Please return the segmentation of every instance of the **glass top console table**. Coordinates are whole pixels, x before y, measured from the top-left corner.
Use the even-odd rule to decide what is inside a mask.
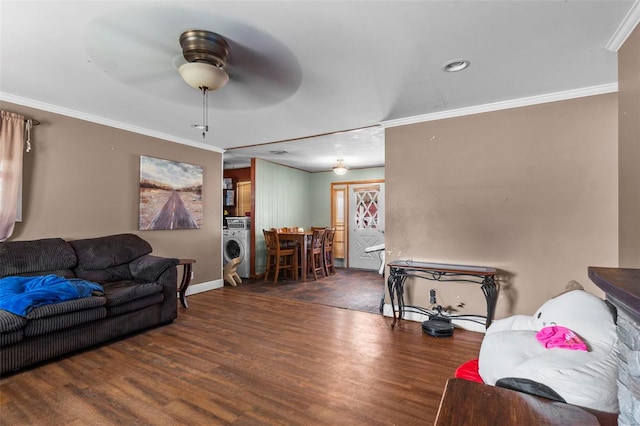
[[[485,297],[487,306],[487,317],[477,316],[472,317],[486,318],[485,326],[489,327],[494,316],[498,293],[498,287],[495,282],[496,270],[490,267],[457,265],[437,263],[433,263],[405,260],[399,260],[388,263],[390,270],[387,284],[393,313],[394,321],[391,325],[392,329],[403,316],[404,312],[411,311],[426,314],[436,314],[431,310],[418,306],[404,305],[404,287],[407,277],[416,277],[434,281],[447,282],[452,281],[479,284]],[[470,315],[443,315],[448,318],[469,319]]]

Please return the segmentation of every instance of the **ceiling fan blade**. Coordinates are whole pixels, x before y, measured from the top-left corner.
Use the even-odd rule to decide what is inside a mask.
[[[233,40],[228,40],[230,47],[230,52],[228,62],[225,68],[230,78],[229,84],[215,93],[213,108],[226,109],[256,109],[279,103],[293,95],[298,89],[302,80],[302,71],[295,57],[286,48],[280,49],[270,45],[262,51],[245,45]]]
[[[222,110],[238,110],[262,108],[282,102],[298,90],[302,79],[301,67],[291,51],[271,35],[240,21],[206,12],[207,3],[197,10],[183,7],[156,5],[143,5],[125,8],[108,15],[104,15],[91,23],[86,33],[85,45],[91,61],[109,76],[131,87],[172,102],[191,104],[194,90],[183,81],[177,69],[185,61],[179,42],[180,35],[190,27],[219,33],[230,45],[228,61],[225,68],[230,75],[230,81],[226,86],[212,93],[210,107]],[[217,11],[212,5],[210,11]]]
[[[169,80],[175,79],[175,73],[172,71],[164,70],[160,70],[150,73],[145,73],[134,75],[129,75],[123,78],[122,82],[128,85],[134,85],[142,90],[147,91],[144,87],[152,86],[158,83],[165,83]]]
[[[179,50],[173,37],[167,36],[162,37],[148,31],[142,26],[125,19],[116,19],[108,15],[92,22],[87,29],[85,37],[85,45],[90,57],[121,59],[128,59],[146,55],[149,51],[157,55],[173,57]]]

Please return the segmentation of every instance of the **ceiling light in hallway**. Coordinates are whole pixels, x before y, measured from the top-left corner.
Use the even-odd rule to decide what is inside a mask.
[[[344,160],[341,159],[337,160],[338,164],[333,167],[333,172],[338,175],[343,175],[347,172],[348,168],[344,165]]]

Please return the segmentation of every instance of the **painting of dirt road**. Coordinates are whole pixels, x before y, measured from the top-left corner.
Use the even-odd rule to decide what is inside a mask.
[[[140,211],[139,230],[199,229],[202,225],[202,197],[203,175],[202,167],[195,165],[150,157],[140,156]]]

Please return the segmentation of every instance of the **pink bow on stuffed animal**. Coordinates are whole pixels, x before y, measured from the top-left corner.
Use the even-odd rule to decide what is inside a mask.
[[[543,327],[536,335],[536,339],[540,342],[547,348],[563,348],[573,350],[588,351],[586,344],[571,330],[563,326],[553,325],[554,326]]]

